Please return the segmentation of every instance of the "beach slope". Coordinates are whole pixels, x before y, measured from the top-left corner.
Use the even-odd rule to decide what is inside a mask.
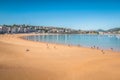
[[[54,44],[38,42],[30,41],[19,38],[23,36],[33,35],[35,34],[14,34],[12,35],[8,34],[6,35],[0,35],[0,80],[120,80],[120,52],[115,52],[106,50],[106,52],[104,49],[104,53],[100,50],[88,48],[73,46],[62,45],[58,44]]]

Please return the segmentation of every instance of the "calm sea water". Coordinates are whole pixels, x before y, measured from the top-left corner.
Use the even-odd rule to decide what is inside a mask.
[[[59,34],[57,35],[43,35],[29,36],[25,37],[26,39],[36,41],[47,42],[54,43],[65,44],[76,45],[80,45],[86,47],[91,47],[95,46],[100,48],[101,49],[108,49],[113,48],[114,51],[120,51],[120,34],[119,36],[111,35],[113,36],[107,35],[89,35],[81,34],[83,35],[79,34]]]

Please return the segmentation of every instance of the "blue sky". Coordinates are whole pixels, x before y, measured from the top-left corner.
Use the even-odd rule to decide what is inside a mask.
[[[34,25],[51,26],[64,27],[76,29],[90,30],[103,29],[107,29],[116,27],[120,27],[120,1],[118,0],[0,0],[0,24],[25,24]]]

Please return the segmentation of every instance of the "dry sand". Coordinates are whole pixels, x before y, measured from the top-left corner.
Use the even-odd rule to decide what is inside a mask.
[[[35,35],[33,34],[16,34],[10,35],[6,34],[8,35],[0,35],[0,80],[120,80],[120,52],[116,52],[108,51],[109,50],[104,51],[104,55],[100,50],[74,46],[70,46],[55,44],[50,44],[39,42],[28,41],[20,38],[18,38],[22,36]]]

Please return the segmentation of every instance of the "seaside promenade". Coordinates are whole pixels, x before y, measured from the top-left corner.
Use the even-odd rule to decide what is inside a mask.
[[[25,36],[34,35],[36,34],[6,34],[4,35],[0,35],[0,80],[120,80],[120,52],[114,52],[110,50],[104,50],[104,55],[102,51],[100,50],[94,49],[77,46],[71,46],[56,44],[47,43],[31,41],[25,40],[19,37]]]

